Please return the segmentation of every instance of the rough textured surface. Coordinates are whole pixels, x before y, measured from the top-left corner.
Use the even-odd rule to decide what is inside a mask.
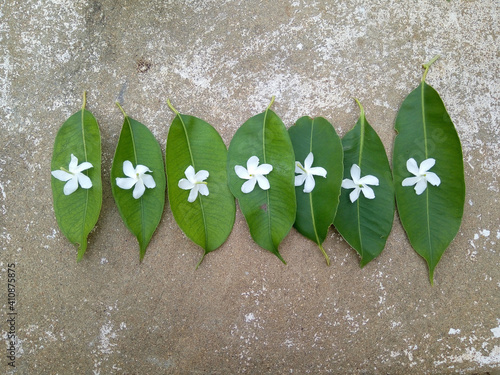
[[[10,369],[2,348],[1,372],[32,374],[320,373],[443,373],[498,373],[500,366],[500,222],[499,218],[500,106],[499,3],[495,0],[360,1],[156,0],[78,0],[0,0],[0,212],[2,335],[6,346],[7,264],[17,263],[17,368]],[[360,270],[357,256],[332,228],[324,245],[333,263],[329,268],[315,245],[292,230],[280,248],[288,266],[254,244],[239,210],[230,239],[194,271],[202,252],[181,233],[168,206],[141,266],[136,241],[123,225],[111,195],[109,172],[123,117],[113,102],[120,101],[129,115],[148,125],[164,146],[169,123],[174,117],[166,105],[167,96],[180,111],[205,119],[219,131],[227,145],[238,127],[249,117],[265,109],[272,95],[277,96],[273,109],[289,127],[302,114],[329,118],[341,136],[354,125],[359,112],[352,96],[361,99],[368,118],[391,156],[396,112],[403,99],[421,81],[421,65],[438,53],[443,56],[431,69],[427,81],[440,92],[463,143],[467,189],[463,226],[436,269],[434,287],[429,286],[426,264],[412,249],[397,217],[383,255]],[[100,122],[103,144],[103,208],[84,260],[76,264],[76,249],[60,234],[53,214],[50,184],[50,157],[55,134],[65,119],[80,108],[83,90],[88,90],[88,106]]]

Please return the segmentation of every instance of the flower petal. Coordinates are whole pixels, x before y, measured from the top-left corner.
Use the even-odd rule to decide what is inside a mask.
[[[241,187],[241,191],[244,193],[248,193],[252,192],[254,188],[257,181],[255,177],[253,177],[246,181]]]
[[[314,159],[313,153],[311,151],[307,156],[304,163],[305,169],[308,170],[310,169],[313,163]]]
[[[81,187],[85,189],[89,189],[92,187],[92,183],[89,177],[82,173],[78,173],[76,176]]]
[[[350,179],[344,179],[342,182],[341,187],[347,189],[353,189],[359,187]]]
[[[267,190],[271,187],[267,178],[259,174],[255,176],[260,188],[263,190]]]
[[[295,173],[299,173],[301,174],[305,173],[302,168],[303,168],[302,164],[298,161],[296,161],[295,164]]]
[[[195,175],[195,179],[197,182],[201,182],[205,180],[209,177],[209,172],[205,170],[199,170]]]
[[[405,178],[402,182],[402,186],[412,186],[419,182],[422,178],[423,177],[407,177],[409,178]]]
[[[379,185],[379,181],[378,178],[372,175],[367,175],[363,177],[358,181],[359,184],[368,185],[372,185],[377,186]]]
[[[126,176],[132,178],[136,179],[136,172],[131,162],[127,160],[123,162],[123,171]]]
[[[306,179],[307,176],[304,172],[303,174],[297,175],[295,177],[295,181],[294,185],[297,186],[301,186],[303,184]],[[302,170],[301,172],[303,172]]]
[[[137,180],[133,178],[127,177],[129,178],[116,178],[116,182],[117,186],[123,189],[127,190],[131,188],[136,184]]]
[[[255,174],[266,175],[270,173],[273,169],[273,166],[270,164],[263,164],[259,166],[258,166],[255,171]]]
[[[195,170],[193,166],[191,165],[189,165],[184,172],[186,177],[190,182],[194,184],[196,183],[195,176]]]
[[[61,170],[56,170],[51,172],[52,176],[61,181],[67,181],[71,179],[74,175],[65,171]]]
[[[93,168],[93,165],[89,162],[83,162],[83,163],[78,166],[77,165],[76,171],[77,169],[77,173],[81,172],[88,169]]]
[[[248,159],[247,164],[247,170],[249,174],[255,174],[255,171],[258,166],[259,162],[259,158],[256,156],[252,156]]]
[[[188,180],[184,178],[182,178],[178,183],[178,187],[184,190],[190,190],[190,189],[194,188],[195,184],[194,184]]]
[[[192,203],[193,202],[195,201],[198,195],[199,185],[195,185],[191,190],[190,193],[188,197],[188,202]]]
[[[142,179],[139,179],[136,183],[133,192],[133,196],[135,199],[139,199],[144,193],[145,191],[145,187],[143,182]]]
[[[65,195],[69,195],[76,191],[78,187],[78,180],[76,175],[75,175],[66,183],[63,189],[63,191]]]
[[[139,174],[141,176],[145,174],[147,172],[153,172],[146,166],[138,164],[135,169],[135,172]]]
[[[323,167],[313,167],[308,170],[308,171],[310,174],[320,176],[326,178],[327,172]]]
[[[309,193],[314,189],[315,185],[315,181],[313,176],[308,174],[305,181],[303,192],[305,193]]]
[[[428,182],[432,184],[434,186],[439,186],[441,182],[440,178],[435,173],[431,172],[426,172],[425,176]]]
[[[421,163],[420,166],[419,170],[420,174],[424,174],[426,172],[434,166],[436,161],[432,158],[428,158]]]
[[[359,183],[360,175],[361,173],[360,168],[357,164],[353,164],[350,171],[351,176],[352,180],[355,184],[357,184]]]
[[[142,177],[142,180],[146,187],[149,188],[155,188],[156,186],[156,184],[153,177],[152,176],[148,174],[144,174]]]
[[[71,155],[71,159],[69,165],[69,172],[73,173],[77,173],[77,170],[78,160],[72,153]]]
[[[427,180],[423,178],[417,182],[415,186],[415,190],[417,195],[421,195],[425,190],[427,187]]]
[[[244,179],[249,179],[251,178],[247,170],[243,166],[237,165],[235,167],[235,172],[238,176],[239,178]]]
[[[420,175],[419,174],[419,169],[416,161],[412,158],[409,158],[406,164],[407,168],[408,171],[416,176]]]
[[[360,190],[359,186],[355,186],[357,187],[351,192],[349,196],[352,203],[354,203],[358,198],[360,194],[361,188]]]
[[[198,184],[199,189],[199,193],[202,195],[207,196],[209,195],[209,192],[208,185],[204,184]]]
[[[365,198],[369,199],[373,199],[375,198],[375,194],[372,188],[368,186],[364,185],[361,189]]]

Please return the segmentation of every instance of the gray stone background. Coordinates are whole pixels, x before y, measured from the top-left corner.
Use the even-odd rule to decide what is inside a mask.
[[[79,0],[1,0],[0,5],[0,100],[1,322],[2,333],[1,372],[25,374],[276,374],[280,373],[403,374],[500,373],[500,341],[499,98],[499,4],[497,0],[320,1],[196,0],[161,1]],[[228,241],[194,270],[203,252],[178,229],[168,205],[142,265],[138,263],[138,244],[123,224],[111,194],[109,172],[123,117],[114,103],[119,100],[129,115],[150,127],[164,149],[168,127],[174,116],[165,103],[167,98],[183,113],[195,115],[214,125],[228,145],[237,128],[251,116],[263,111],[274,94],[276,99],[273,109],[289,127],[301,115],[322,116],[330,120],[341,137],[355,124],[359,113],[353,97],[359,98],[391,157],[396,113],[405,96],[419,84],[423,71],[420,66],[437,54],[443,55],[432,67],[427,80],[441,95],[463,143],[467,193],[462,227],[436,269],[434,287],[430,286],[425,262],[411,248],[397,216],[383,255],[360,270],[357,255],[332,227],[324,246],[333,263],[328,268],[316,245],[292,230],[280,247],[287,266],[253,242],[240,210]],[[103,208],[83,262],[76,264],[76,250],[59,231],[52,208],[50,161],[55,133],[68,116],[80,109],[83,90],[88,90],[88,106],[100,123],[103,153]],[[15,262],[17,273],[17,368],[9,369],[6,358],[7,264]]]

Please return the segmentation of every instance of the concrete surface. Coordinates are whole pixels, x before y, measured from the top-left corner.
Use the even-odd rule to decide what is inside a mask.
[[[499,374],[500,365],[500,233],[499,206],[500,132],[499,3],[495,0],[359,1],[149,0],[0,0],[0,106],[1,314],[2,344],[0,372],[23,374],[303,374],[312,373],[367,374]],[[331,120],[341,136],[353,126],[359,113],[352,96],[361,99],[369,120],[391,155],[396,113],[403,99],[419,83],[423,70],[419,67],[439,52],[442,56],[429,73],[428,82],[440,92],[463,143],[467,189],[463,226],[436,269],[434,287],[429,286],[425,262],[412,250],[397,217],[384,253],[362,270],[358,268],[358,257],[332,228],[324,245],[333,263],[328,268],[316,246],[293,230],[280,246],[288,267],[253,243],[240,211],[229,240],[194,271],[202,252],[177,227],[168,205],[142,265],[138,264],[138,245],[121,221],[111,194],[109,172],[123,117],[114,103],[118,99],[129,115],[149,126],[164,147],[168,126],[174,117],[165,103],[168,97],[179,111],[206,119],[221,133],[227,145],[243,121],[264,110],[273,94],[277,97],[273,108],[289,127],[301,115],[323,116]],[[100,123],[103,151],[103,208],[84,260],[76,265],[76,250],[59,232],[53,212],[50,185],[50,160],[55,133],[66,118],[80,108],[83,90],[88,90],[88,106]],[[17,354],[15,370],[7,365],[7,272],[9,263],[16,263],[16,312]]]

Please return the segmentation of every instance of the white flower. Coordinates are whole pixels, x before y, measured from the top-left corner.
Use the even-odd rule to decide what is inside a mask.
[[[143,165],[138,164],[135,169],[130,161],[127,160],[123,162],[123,171],[127,178],[116,178],[116,182],[117,186],[121,188],[126,190],[130,189],[135,185],[133,192],[133,197],[138,200],[144,193],[146,188],[155,188],[156,184],[152,176],[145,172],[152,172],[149,168]]]
[[[205,170],[201,170],[196,173],[194,167],[190,165],[185,171],[185,175],[188,179],[182,178],[178,184],[179,188],[186,190],[191,190],[188,197],[188,202],[193,203],[196,199],[199,193],[205,196],[209,196],[209,192],[206,180],[209,176],[209,172]]]
[[[250,193],[254,188],[257,182],[262,190],[268,190],[270,186],[268,179],[263,176],[269,174],[273,170],[273,166],[269,164],[263,164],[259,166],[259,158],[256,156],[252,156],[248,159],[246,170],[243,166],[237,165],[235,167],[235,171],[238,176],[242,179],[248,180],[241,185],[241,191],[244,193]]]
[[[406,166],[409,172],[415,175],[415,177],[411,177],[405,178],[402,182],[402,186],[411,186],[415,185],[415,189],[417,196],[423,193],[427,187],[427,182],[431,183],[432,185],[436,186],[440,185],[441,181],[439,177],[433,172],[428,172],[435,164],[435,159],[429,158],[425,160],[418,166],[416,161],[412,158],[408,159]]]
[[[314,189],[315,185],[314,175],[322,176],[322,177],[326,178],[327,172],[324,168],[320,167],[311,167],[314,160],[313,154],[314,153],[310,152],[305,159],[304,166],[298,161],[295,162],[295,172],[300,174],[295,176],[295,186],[299,186],[304,184],[303,193],[310,193]]]
[[[85,189],[89,189],[92,187],[92,183],[89,177],[82,173],[85,170],[92,168],[94,166],[89,162],[84,162],[78,166],[78,159],[71,153],[71,160],[69,164],[69,171],[63,168],[51,172],[52,176],[61,181],[67,181],[63,189],[64,195],[69,195],[76,191],[79,185]]]
[[[352,179],[344,179],[341,186],[346,189],[354,189],[349,196],[352,203],[354,203],[358,198],[360,194],[360,191],[362,191],[364,196],[369,199],[374,199],[375,195],[373,189],[368,186],[369,185],[379,186],[379,182],[378,178],[372,175],[367,175],[361,178],[360,177],[361,173],[360,168],[357,164],[353,164],[350,171]]]

